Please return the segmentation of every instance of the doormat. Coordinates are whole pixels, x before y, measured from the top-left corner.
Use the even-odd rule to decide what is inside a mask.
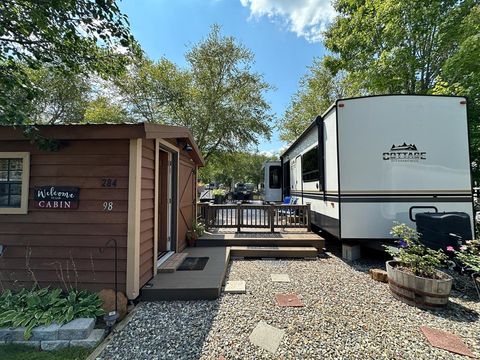
[[[209,259],[209,257],[187,257],[183,262],[177,269],[177,271],[202,270],[205,268],[205,267]]]

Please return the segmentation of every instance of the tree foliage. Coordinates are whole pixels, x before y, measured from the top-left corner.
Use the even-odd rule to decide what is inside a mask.
[[[65,72],[76,73],[84,72],[117,73],[124,65],[125,57],[118,54],[120,48],[133,47],[133,40],[130,34],[126,16],[121,13],[115,1],[93,0],[44,0],[40,1],[22,0],[3,0],[0,4],[0,123],[21,124],[27,120],[24,106],[15,100],[32,101],[38,95],[25,69],[38,69],[46,65],[57,68]]]
[[[116,124],[131,122],[128,114],[126,110],[121,106],[112,102],[111,100],[103,96],[99,96],[95,99],[90,101],[86,107],[84,117],[82,122],[89,123],[105,124],[106,123],[118,123]]]
[[[276,159],[276,157],[258,153],[239,151],[234,152],[218,152],[213,155],[205,168],[200,169],[199,179],[207,183],[215,182],[224,184],[230,186],[237,182],[252,183],[256,185],[263,182],[263,174],[261,169],[264,161]]]
[[[477,0],[436,0],[432,1],[414,0],[397,1],[393,0],[373,0],[369,1],[357,0],[337,0],[334,5],[338,15],[325,33],[325,45],[334,55],[326,58],[326,64],[334,73],[340,69],[348,71],[352,79],[369,92],[380,93],[427,93],[432,89],[446,61],[459,52],[459,41],[464,30],[459,26],[472,9]]]
[[[324,112],[336,99],[357,94],[360,91],[355,89],[348,82],[345,72],[339,72],[335,75],[325,66],[324,61],[317,58],[308,69],[309,71],[306,75],[302,77],[299,83],[299,90],[293,95],[289,105],[278,124],[281,139],[288,142],[294,141],[316,117]]]
[[[44,67],[37,70],[27,70],[30,82],[35,87],[36,91],[35,97],[30,101],[21,105],[30,108],[25,113],[29,121],[38,124],[46,124],[77,123],[83,120],[89,99],[91,88],[88,77],[70,72],[64,72],[54,68]]]
[[[147,59],[142,61],[127,74],[119,78],[116,83],[135,120],[187,126],[192,132],[196,141],[206,160],[218,152],[231,152],[235,149],[245,149],[257,145],[262,137],[269,138],[271,132],[270,123],[273,117],[270,111],[270,106],[264,97],[264,93],[271,88],[263,79],[261,75],[253,72],[251,68],[254,58],[252,53],[232,37],[221,36],[219,26],[213,26],[209,35],[202,41],[191,48],[185,56],[189,67],[182,69],[166,59],[155,62]]]

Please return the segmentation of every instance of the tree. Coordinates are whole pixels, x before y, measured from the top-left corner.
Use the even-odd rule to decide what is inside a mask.
[[[84,117],[83,122],[90,123],[95,123],[99,124],[106,123],[125,123],[130,121],[127,111],[119,105],[111,102],[109,99],[103,96],[100,96],[88,103],[86,108]]]
[[[252,53],[232,37],[221,36],[219,26],[214,26],[206,39],[192,47],[185,55],[189,66],[185,69],[181,69],[166,59],[162,59],[156,63],[149,60],[140,61],[129,74],[119,78],[116,83],[127,103],[133,117],[138,120],[186,126],[191,130],[198,145],[206,160],[218,152],[232,152],[236,149],[245,149],[252,148],[259,143],[259,137],[269,138],[271,133],[270,124],[273,118],[268,102],[264,98],[264,93],[271,88],[259,74],[253,72],[251,68],[254,60]]]
[[[228,186],[232,185],[237,182],[252,183],[256,185],[263,182],[262,164],[266,161],[276,159],[276,156],[271,156],[259,153],[239,151],[235,152],[218,152],[213,155],[205,168],[200,169],[199,178],[208,183],[213,182],[218,183],[222,183]]]
[[[480,56],[480,5],[476,5],[466,17],[457,25],[460,29],[462,36],[458,38],[459,47],[458,51],[446,60],[438,77],[435,86],[432,90],[432,94],[460,95],[468,97],[468,108],[470,132],[470,138],[472,165],[472,172],[473,178],[477,183],[480,182],[480,64],[478,60]]]
[[[281,139],[288,142],[293,142],[308,126],[317,116],[322,114],[337,99],[347,96],[352,96],[360,92],[350,85],[344,72],[339,72],[335,75],[326,67],[323,60],[319,59],[314,59],[313,64],[309,67],[309,71],[306,75],[302,77],[299,83],[299,90],[293,95],[289,105],[278,125]]]
[[[117,54],[121,47],[133,47],[133,40],[130,34],[126,16],[121,14],[115,1],[93,0],[45,0],[41,1],[23,0],[2,0],[0,4],[0,123],[22,124],[26,119],[24,108],[16,100],[31,101],[37,94],[24,68],[38,69],[46,64],[50,66],[74,73],[93,71],[106,73],[118,71],[124,64],[124,57]]]
[[[370,93],[428,93],[433,87],[446,61],[459,51],[459,40],[465,30],[458,26],[472,10],[478,0],[436,0],[432,1],[414,0],[399,1],[395,0],[337,0],[334,5],[338,14],[325,33],[325,47],[334,54],[326,58],[326,65],[334,73],[340,70],[346,70],[351,80]]]
[[[60,71],[54,68],[44,67],[38,70],[26,70],[29,78],[36,91],[35,97],[27,104],[30,108],[26,115],[34,124],[43,124],[77,123],[83,120],[89,99],[89,95],[92,91],[89,80],[86,76]]]

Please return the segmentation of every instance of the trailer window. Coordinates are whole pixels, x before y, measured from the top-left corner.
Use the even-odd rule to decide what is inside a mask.
[[[19,214],[27,212],[28,192],[29,153],[0,153],[0,214]]]
[[[281,166],[270,166],[269,169],[269,188],[274,189],[280,189],[281,185]]]
[[[306,152],[302,157],[302,178],[304,182],[310,182],[319,180],[318,157],[318,146]]]

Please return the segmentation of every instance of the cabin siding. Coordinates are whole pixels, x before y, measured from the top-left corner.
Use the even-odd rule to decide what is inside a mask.
[[[42,151],[27,141],[0,141],[0,152],[26,151],[30,152],[29,204],[27,214],[14,215],[0,214],[0,244],[4,246],[4,252],[0,259],[0,288],[12,288],[31,287],[36,281],[41,286],[85,288],[93,291],[114,287],[114,251],[112,242],[105,248],[108,241],[115,238],[118,245],[118,279],[120,291],[125,291],[126,248],[127,230],[129,140],[73,140],[62,143],[61,149],[57,152]],[[34,207],[33,190],[36,186],[72,186],[80,188],[79,209],[69,210],[38,209]],[[103,178],[117,179],[116,187],[102,187]],[[104,211],[104,202],[113,202],[112,211]]]
[[[142,173],[141,182],[142,186],[141,195],[140,237],[140,259],[139,263],[140,269],[140,288],[153,277],[154,273],[153,269],[154,259],[154,233],[155,183],[155,141],[151,139],[145,139],[142,143]]]

